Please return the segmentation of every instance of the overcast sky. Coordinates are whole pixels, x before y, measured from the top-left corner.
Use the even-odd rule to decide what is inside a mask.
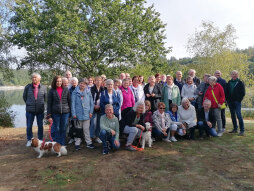
[[[213,21],[217,27],[218,27],[222,30],[226,25],[231,24],[235,27],[236,31],[236,35],[238,38],[236,41],[238,48],[246,48],[250,46],[254,46],[254,0],[147,0],[148,5],[154,4],[156,10],[161,14],[161,18],[163,22],[167,24],[166,29],[167,43],[167,47],[172,46],[174,50],[166,57],[174,56],[178,58],[191,56],[186,52],[186,44],[189,36],[194,34],[195,30],[201,25],[202,20],[209,21]]]

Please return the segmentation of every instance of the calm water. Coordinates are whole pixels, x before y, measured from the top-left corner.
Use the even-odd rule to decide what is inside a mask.
[[[14,122],[15,127],[26,127],[26,122],[25,109],[25,105],[23,99],[23,91],[22,89],[20,90],[0,90],[0,94],[4,94],[7,101],[11,106],[10,109],[11,110],[13,111],[15,115]],[[36,120],[35,120],[33,125],[37,125]]]

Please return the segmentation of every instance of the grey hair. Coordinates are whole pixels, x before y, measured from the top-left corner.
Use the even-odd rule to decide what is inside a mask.
[[[84,82],[87,86],[88,82],[87,78],[81,78],[80,80],[79,78],[79,83]]]
[[[181,102],[181,104],[186,103],[186,102],[190,103],[189,99],[186,97],[184,97]]]
[[[140,105],[142,105],[144,109],[143,108],[143,113],[145,113],[145,103],[141,101],[137,101],[139,102],[136,102],[134,107],[133,108],[134,111],[136,112],[137,107]]]
[[[149,75],[149,80],[151,78],[155,78],[154,74],[153,76],[152,74],[150,77]]]
[[[106,85],[111,84],[111,83],[114,84],[114,81],[111,79],[107,79],[106,81]]]
[[[127,81],[129,84],[129,79],[126,78],[122,80],[122,84],[123,83]]]
[[[204,104],[205,103],[209,103],[211,106],[211,100],[207,99],[205,99],[203,103]]]
[[[196,73],[196,70],[192,69],[190,69],[189,72],[191,72],[191,71],[195,73]]]
[[[30,76],[34,77],[32,76],[36,76],[41,79],[41,75],[38,73],[34,73]]]
[[[65,77],[62,77],[62,81],[64,80],[68,80],[67,81],[69,80]]]
[[[118,82],[121,83],[123,82],[119,79],[115,79],[113,80],[115,84],[116,83]]]
[[[234,70],[230,73],[232,74],[233,73],[239,74],[240,73],[236,70]]]
[[[218,79],[214,76],[210,76],[208,79],[208,83],[210,81],[216,82],[217,80]]]
[[[182,75],[182,72],[180,71],[175,72],[177,73],[181,73]]]
[[[106,104],[105,109],[106,110],[108,108],[112,108],[114,107],[110,104]]]
[[[72,77],[70,81],[73,82],[71,81],[76,81],[78,84],[78,79],[76,77]]]

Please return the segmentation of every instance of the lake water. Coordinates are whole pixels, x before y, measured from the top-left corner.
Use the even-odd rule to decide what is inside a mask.
[[[23,89],[18,89],[20,90],[0,90],[0,94],[4,94],[7,101],[11,106],[10,109],[11,110],[13,111],[15,115],[14,122],[14,126],[18,128],[19,127],[26,127],[26,119],[25,104],[23,100]],[[36,120],[35,120],[33,125],[35,126],[37,125]]]

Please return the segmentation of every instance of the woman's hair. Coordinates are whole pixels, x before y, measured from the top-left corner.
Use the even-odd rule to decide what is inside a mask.
[[[144,83],[144,77],[145,76],[140,75],[138,76],[140,80],[141,76],[143,79],[143,81],[140,83]]]
[[[174,80],[174,77],[170,75],[166,75],[166,78],[172,78],[170,79]]]
[[[174,103],[171,103],[169,107],[169,112],[170,110],[172,113],[172,108],[176,107],[178,111],[178,105]]]
[[[181,102],[181,104],[186,103],[186,102],[190,103],[189,99],[185,97],[184,97]]]
[[[160,77],[160,73],[156,73],[155,76],[156,79],[159,75]]]
[[[216,82],[217,80],[218,79],[214,76],[210,76],[208,79],[208,83],[210,81]]]
[[[134,111],[136,112],[138,106],[141,105],[142,105],[144,109],[143,108],[143,113],[145,113],[145,103],[141,101],[137,101],[139,102],[136,102],[134,107],[133,108]]]
[[[95,82],[97,80],[102,80],[102,77],[100,76],[96,76],[95,78]]]
[[[106,104],[105,109],[105,110],[109,108],[113,108],[114,107],[110,104]]]
[[[70,80],[70,82],[75,81],[78,83],[78,79],[76,77],[72,77]]]
[[[163,102],[159,102],[158,104],[158,108],[160,108],[162,106],[165,108],[166,107],[164,103]]]
[[[121,84],[122,83],[120,79],[114,79],[114,83],[120,83]]]
[[[122,84],[127,81],[129,84],[129,79],[126,78],[122,80]]]
[[[135,78],[139,79],[139,76],[133,76],[132,79],[133,82]]]
[[[107,79],[106,81],[106,85],[110,84],[114,84],[114,81],[111,79]]]
[[[188,76],[186,80],[187,84],[188,82],[188,80],[192,80],[193,83],[193,77],[189,76]]]
[[[84,82],[87,86],[88,82],[87,78],[81,78],[80,80],[79,78],[79,83]]]
[[[57,80],[60,78],[62,79],[63,78],[59,75],[58,75],[54,77],[52,83],[51,82],[51,87],[54,89],[56,89],[57,86],[56,85]],[[63,89],[63,82],[61,86]]]
[[[88,76],[88,79],[92,79],[94,82],[94,77],[90,76],[89,78]]]
[[[145,103],[145,105],[149,104],[149,109],[147,110],[151,110],[151,104],[149,100],[146,100]]]

